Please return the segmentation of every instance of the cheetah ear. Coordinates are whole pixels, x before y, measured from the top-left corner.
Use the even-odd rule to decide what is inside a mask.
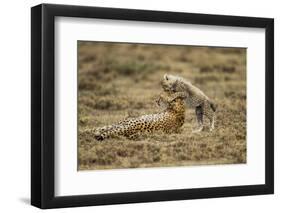
[[[169,80],[167,73],[166,75],[165,73],[164,78],[165,80]]]

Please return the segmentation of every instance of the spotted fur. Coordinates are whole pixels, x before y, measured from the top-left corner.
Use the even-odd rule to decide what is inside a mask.
[[[163,111],[158,113],[145,115],[135,118],[128,118],[119,122],[115,124],[102,127],[95,130],[95,138],[98,140],[103,140],[106,138],[117,136],[124,136],[128,138],[134,138],[141,133],[147,132],[148,133],[159,131],[166,133],[178,132],[183,124],[185,117],[185,104],[184,97],[182,93],[172,93],[166,92],[162,93],[157,101],[159,106],[162,102],[167,106]]]

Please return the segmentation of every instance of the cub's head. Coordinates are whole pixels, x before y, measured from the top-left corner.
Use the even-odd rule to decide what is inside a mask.
[[[161,85],[165,92],[166,91],[178,92],[178,87],[180,79],[178,76],[171,75],[165,74],[162,80],[161,81]]]

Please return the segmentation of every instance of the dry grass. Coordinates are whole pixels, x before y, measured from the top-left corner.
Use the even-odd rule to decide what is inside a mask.
[[[119,168],[130,168],[164,166],[174,166],[214,164],[246,163],[246,50],[237,48],[217,48],[182,46],[122,44],[86,42],[78,42],[79,63],[79,98],[78,121],[79,131],[78,154],[79,170]],[[156,133],[152,135],[144,135],[137,140],[132,141],[125,138],[114,138],[99,142],[93,138],[93,129],[98,127],[116,122],[128,116],[134,116],[160,111],[154,102],[161,91],[160,80],[165,73],[176,74],[188,79],[201,89],[210,97],[214,99],[218,106],[216,127],[214,132],[205,131],[199,134],[191,134],[196,125],[194,109],[186,109],[186,120],[181,133],[168,135],[160,133]]]

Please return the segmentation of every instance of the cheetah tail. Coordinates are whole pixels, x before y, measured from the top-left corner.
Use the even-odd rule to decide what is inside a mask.
[[[213,111],[216,112],[217,107],[216,107],[214,103],[211,102],[210,105]]]

